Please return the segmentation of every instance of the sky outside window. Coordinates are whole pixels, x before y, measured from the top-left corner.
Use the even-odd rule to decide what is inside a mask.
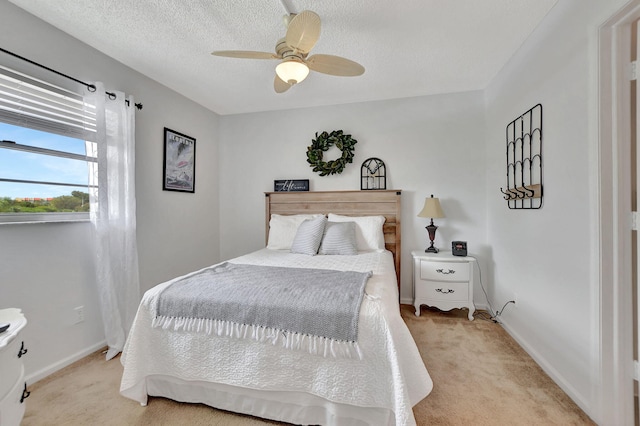
[[[0,149],[0,177],[4,178],[78,184],[78,187],[0,182],[0,197],[19,198],[52,198],[64,195],[70,195],[72,191],[79,191],[88,192],[88,170],[86,161],[63,158],[7,149]],[[55,134],[12,125],[0,122],[0,140],[12,141],[19,144],[85,155],[85,141]]]

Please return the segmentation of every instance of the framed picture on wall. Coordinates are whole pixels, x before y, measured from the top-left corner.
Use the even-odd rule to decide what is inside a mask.
[[[195,193],[195,158],[196,139],[164,127],[164,154],[163,177],[163,190]]]

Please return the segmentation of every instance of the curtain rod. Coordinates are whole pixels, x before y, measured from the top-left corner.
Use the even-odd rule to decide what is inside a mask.
[[[0,51],[39,67],[63,77],[85,86],[89,91],[93,92],[96,90],[96,86],[92,84],[87,83],[65,74],[31,60],[9,51],[1,47],[0,46]],[[105,91],[111,100],[116,100],[116,94],[111,92]],[[135,107],[140,111],[143,107],[143,103],[135,103]],[[129,105],[129,100],[125,100],[126,104]]]

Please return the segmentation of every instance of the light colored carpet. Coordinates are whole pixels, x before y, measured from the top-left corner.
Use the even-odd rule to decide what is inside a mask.
[[[500,325],[480,319],[478,314],[475,321],[468,321],[464,310],[445,312],[423,306],[421,317],[415,317],[412,306],[402,305],[402,315],[416,341],[434,384],[433,392],[413,408],[418,425],[590,425],[594,424],[576,405],[507,334]],[[30,386],[23,426],[50,425],[216,425],[224,426],[275,425],[279,423],[217,410],[200,404],[184,404],[161,398],[150,398],[148,406],[144,407],[119,395],[119,385],[122,368],[118,359],[104,362],[104,355],[98,352]]]

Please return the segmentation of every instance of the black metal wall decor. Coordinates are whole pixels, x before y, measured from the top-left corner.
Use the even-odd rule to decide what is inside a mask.
[[[386,167],[383,161],[378,158],[373,157],[365,160],[361,167],[361,190],[369,190],[386,189]]]
[[[506,160],[507,166],[506,173],[507,189],[499,188],[510,209],[538,209],[542,207],[543,194],[542,175],[542,140],[543,136],[542,127],[542,105],[538,104],[508,124],[506,128]]]

